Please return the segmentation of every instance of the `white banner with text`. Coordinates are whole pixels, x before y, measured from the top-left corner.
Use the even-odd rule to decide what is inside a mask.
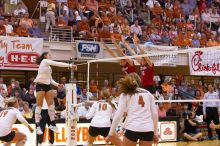
[[[5,69],[24,70],[37,70],[37,66],[38,67],[35,63],[36,60],[38,56],[42,53],[43,47],[43,39],[39,38],[30,38],[18,37],[0,36],[0,69]]]
[[[217,50],[211,49],[212,50],[206,49],[200,49],[202,50],[198,51],[189,52],[189,61],[190,73],[191,75],[206,76],[220,76],[220,50],[215,49]]]

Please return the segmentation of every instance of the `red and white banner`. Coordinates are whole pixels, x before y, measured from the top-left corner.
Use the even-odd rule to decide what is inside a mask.
[[[35,63],[37,57],[42,53],[43,45],[43,39],[39,38],[31,38],[17,37],[1,36],[0,39],[0,69],[7,69],[26,70],[37,70],[37,66]]]
[[[189,53],[189,61],[190,73],[191,75],[208,76],[220,76],[220,50],[206,49],[207,50],[194,51]]]

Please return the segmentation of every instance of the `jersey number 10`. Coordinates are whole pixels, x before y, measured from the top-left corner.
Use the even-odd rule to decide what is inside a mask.
[[[105,111],[107,110],[107,104],[101,104],[100,102],[99,107],[99,111],[102,111],[100,110]]]
[[[0,112],[0,117],[5,117],[7,115],[8,111],[4,111]]]

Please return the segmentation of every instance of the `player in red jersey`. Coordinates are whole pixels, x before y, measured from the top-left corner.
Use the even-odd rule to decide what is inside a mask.
[[[135,62],[131,59],[122,59],[121,61],[120,59],[120,64],[122,67],[122,71],[125,75],[133,73],[137,72],[136,71],[134,63]],[[125,52],[116,42],[115,38],[112,37],[112,41],[120,56],[126,56],[125,53]],[[119,57],[114,53],[116,52],[113,52],[111,48],[109,48],[101,39],[103,47],[114,57]]]
[[[155,86],[154,79],[153,81],[154,75],[154,65],[151,59],[147,56],[146,57],[140,58],[136,58],[136,60],[140,63],[141,79],[141,84],[142,88],[146,89],[147,90],[152,94],[155,94],[156,91]],[[134,37],[133,41],[136,47],[140,50],[141,54],[145,54],[145,52],[143,48],[139,45],[139,41],[138,37],[134,35]],[[126,47],[132,55],[137,55],[137,53],[131,48],[129,43],[125,41],[125,40],[122,36],[122,41]]]

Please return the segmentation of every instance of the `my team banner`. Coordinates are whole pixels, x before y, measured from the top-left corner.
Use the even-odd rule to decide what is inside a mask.
[[[103,50],[100,45],[100,44],[96,42],[84,41],[76,41],[76,45],[77,55],[79,59],[99,59],[103,58]]]
[[[39,38],[32,38],[14,37],[4,36],[0,36],[0,69],[6,69],[25,70],[36,70],[37,68],[37,64],[36,66],[35,62],[38,56],[42,53],[43,45],[43,39]]]
[[[220,50],[206,49],[207,50],[202,49],[204,50],[189,52],[189,61],[190,73],[191,75],[208,76],[220,76]]]
[[[172,51],[176,51],[179,49],[175,46],[160,46],[150,45],[146,46],[147,45],[143,46],[145,48],[145,52],[148,54],[157,54],[159,55],[154,55],[150,56],[150,58],[154,63],[155,66],[176,66],[178,61],[178,55],[177,53],[173,53]],[[170,54],[163,54],[163,52],[167,52],[170,51]]]

